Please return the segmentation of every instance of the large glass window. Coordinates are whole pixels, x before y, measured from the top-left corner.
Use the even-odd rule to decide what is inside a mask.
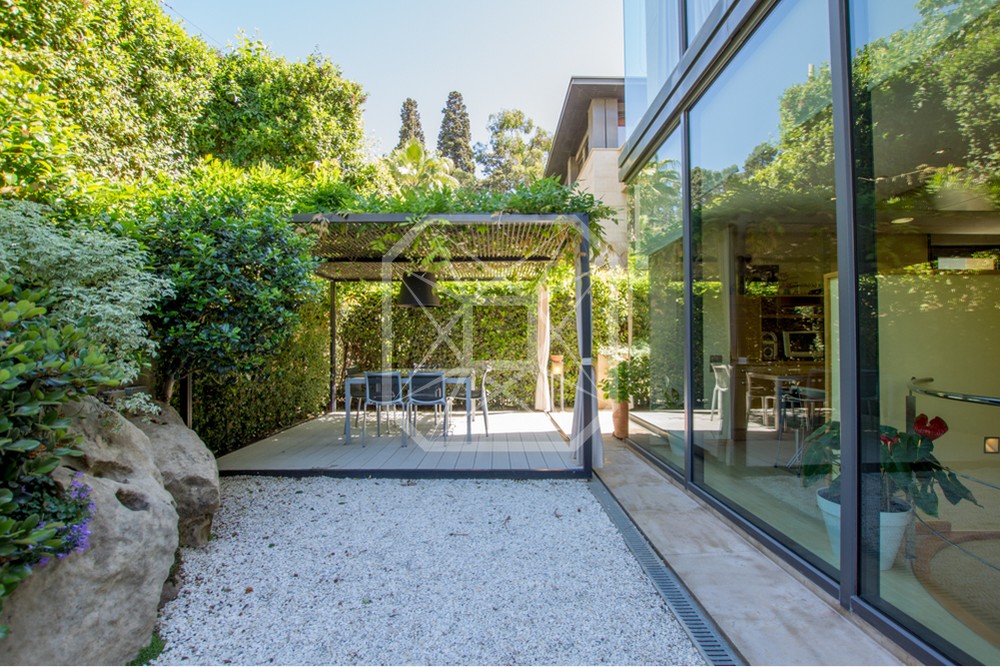
[[[839,532],[825,525],[816,494],[824,486],[800,475],[807,442],[817,439],[838,444],[838,304],[828,15],[825,2],[785,0],[775,8],[690,112],[690,183],[692,212],[693,428],[695,482],[836,578]]]
[[[644,168],[631,186],[633,232],[630,267],[632,294],[632,343],[631,356],[637,389],[632,412],[631,438],[663,462],[680,470],[684,465],[684,421],[683,402],[684,362],[683,238],[682,231],[681,146],[679,133],[675,131]]]
[[[697,34],[706,21],[710,13],[719,0],[685,0],[686,27],[687,43],[690,44],[695,38]]]
[[[645,113],[678,63],[680,52],[679,0],[624,0],[625,92],[626,129],[629,134],[634,130],[639,120]]]
[[[852,19],[858,231],[861,277],[862,443],[862,595],[961,662],[1000,663],[1000,459],[994,438],[1000,435],[1000,168],[1000,3],[995,0],[855,0],[849,5]]]

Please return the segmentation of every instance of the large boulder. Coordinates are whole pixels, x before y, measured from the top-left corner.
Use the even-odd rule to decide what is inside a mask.
[[[174,498],[179,518],[178,531],[181,546],[195,547],[206,544],[210,537],[212,521],[221,501],[218,467],[214,456],[194,431],[188,428],[175,410],[166,404],[158,403],[162,413],[153,417],[135,417],[130,420],[149,437],[155,462],[163,477],[165,487]]]
[[[148,643],[157,619],[157,604],[177,551],[177,517],[172,496],[165,490],[146,435],[113,410],[90,398],[66,406],[66,414],[78,416],[72,429],[84,435],[84,457],[70,460],[53,475],[67,485],[74,469],[81,471],[95,505],[89,549],[37,568],[5,601],[0,623],[10,626],[10,636],[0,641],[0,665],[123,664],[129,661]]]

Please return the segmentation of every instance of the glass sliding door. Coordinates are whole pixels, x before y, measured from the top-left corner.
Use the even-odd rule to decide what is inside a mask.
[[[862,436],[862,596],[959,662],[1000,663],[1000,454],[995,453],[1000,435],[1000,109],[1000,3],[995,0],[855,0],[849,3],[853,52],[857,204],[856,208],[862,289],[860,309],[862,374],[871,380],[861,398]]]
[[[806,485],[800,473],[807,440],[816,433],[836,444],[839,405],[836,248],[829,34],[826,3],[786,0],[778,4],[690,111],[690,190],[692,213],[693,430],[695,482],[836,579],[838,531],[827,529],[816,496],[823,484]]]
[[[681,143],[679,133],[675,131],[664,143],[631,185],[633,234],[630,266],[632,289],[632,345],[633,377],[639,390],[634,398],[630,438],[661,461],[678,470],[684,467],[684,341],[683,259],[681,161]]]

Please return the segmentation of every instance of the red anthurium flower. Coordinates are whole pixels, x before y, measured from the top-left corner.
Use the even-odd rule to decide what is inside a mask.
[[[880,435],[880,439],[883,444],[890,448],[894,445],[899,441],[899,436],[890,436],[884,433]]]
[[[948,426],[942,418],[936,417],[928,421],[926,414],[920,414],[916,419],[914,423],[914,431],[918,434],[922,436],[928,437],[932,442],[948,431]]]

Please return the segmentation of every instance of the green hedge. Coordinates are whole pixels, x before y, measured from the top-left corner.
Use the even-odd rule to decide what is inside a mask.
[[[206,375],[195,375],[193,428],[217,457],[261,439],[274,432],[321,413],[327,405],[329,381],[329,328],[328,301],[323,297],[312,300],[302,311],[302,320],[296,331],[283,345],[270,361],[249,374],[234,374],[221,379]]]
[[[407,309],[392,305],[398,293],[398,283],[389,286],[378,283],[344,283],[339,286],[338,341],[338,382],[342,383],[344,369],[353,365],[365,369],[381,368],[383,299],[390,301],[391,348],[387,360],[391,367],[408,368],[418,365],[442,368],[482,368],[487,360],[493,368],[490,375],[491,407],[517,409],[534,405],[534,316],[537,300],[533,284],[507,282],[474,282],[448,283],[442,282],[437,290],[442,306],[433,310]]]
[[[614,357],[624,353],[629,339],[629,317],[631,309],[633,336],[638,344],[644,342],[646,338],[637,336],[639,332],[648,331],[649,310],[648,306],[649,282],[639,274],[630,275],[622,268],[598,268],[592,270],[591,277],[593,350],[595,361],[598,353]],[[551,354],[564,354],[566,403],[573,405],[578,374],[578,348],[575,324],[576,297],[575,292],[575,276],[571,267],[565,267],[549,280],[551,325],[553,330]],[[559,329],[560,322],[566,323]]]

